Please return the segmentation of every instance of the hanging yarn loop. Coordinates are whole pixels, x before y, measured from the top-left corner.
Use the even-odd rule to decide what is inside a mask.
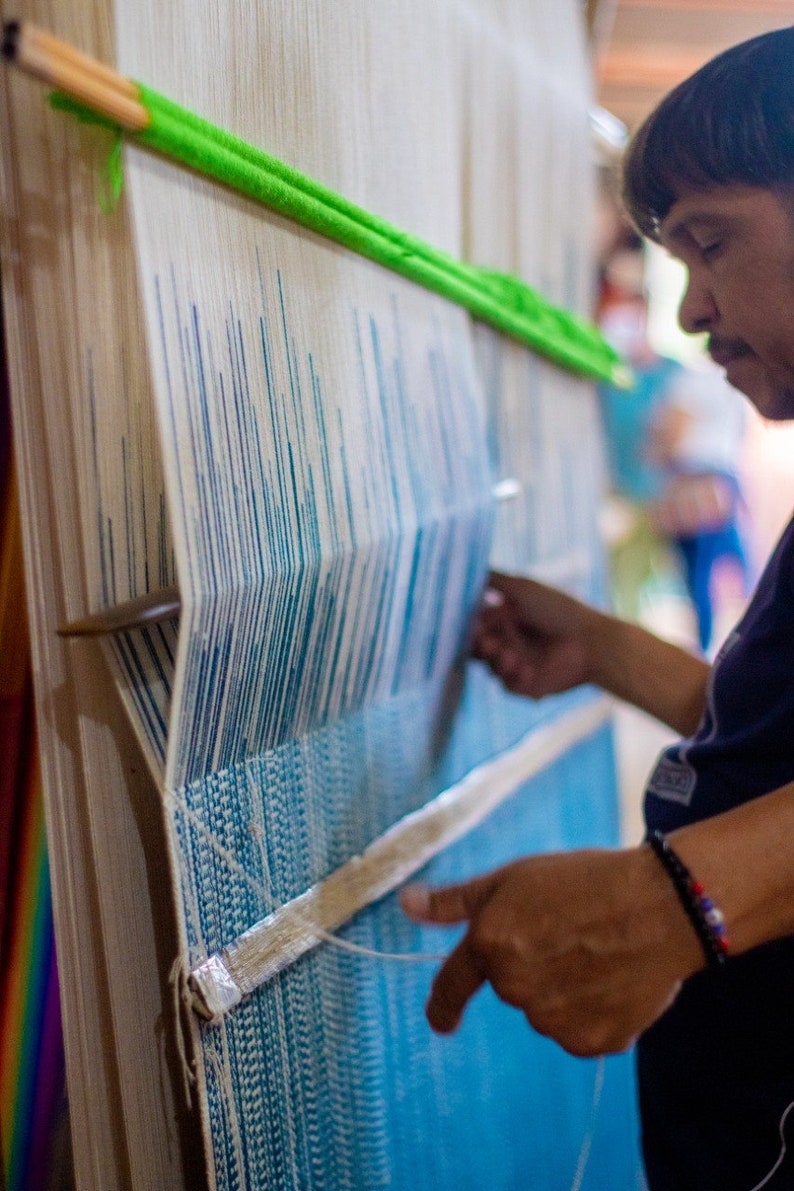
[[[102,173],[100,177],[99,196],[99,204],[103,214],[111,214],[117,207],[123,191],[123,138],[120,133],[115,136]]]

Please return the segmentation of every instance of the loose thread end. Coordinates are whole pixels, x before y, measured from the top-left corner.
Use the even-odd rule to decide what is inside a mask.
[[[187,1106],[192,1108],[192,1090],[198,1081],[189,1057],[189,1040],[186,1033],[187,1027],[182,1009],[191,1010],[193,1006],[193,999],[188,980],[188,974],[182,957],[178,956],[172,965],[169,975],[169,982],[173,999],[173,1013],[177,1052],[183,1080],[183,1089]]]
[[[123,191],[124,185],[123,156],[123,137],[120,130],[114,140],[99,179],[99,194],[98,199],[101,211],[106,215],[112,214],[117,207]]]

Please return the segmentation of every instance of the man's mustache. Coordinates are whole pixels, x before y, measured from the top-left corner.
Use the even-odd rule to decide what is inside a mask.
[[[752,355],[752,350],[746,342],[738,339],[730,339],[712,335],[708,339],[707,350],[712,359],[719,365],[724,367],[733,360],[742,357]]]

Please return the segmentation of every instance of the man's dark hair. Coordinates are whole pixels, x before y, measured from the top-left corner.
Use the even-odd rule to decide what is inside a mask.
[[[627,149],[623,167],[623,201],[629,215],[642,234],[657,240],[659,226],[684,188],[691,186],[699,189],[739,184],[784,191],[794,187],[794,26],[758,36],[724,51],[671,91],[640,127]]]

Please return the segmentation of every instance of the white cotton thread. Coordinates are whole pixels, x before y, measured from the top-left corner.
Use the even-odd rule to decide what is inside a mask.
[[[233,1148],[238,1178],[243,1181],[246,1167],[241,1128],[236,1108],[228,1048],[228,1041],[225,1023],[220,1022],[220,1043],[222,1050],[222,1057],[213,1048],[205,1048],[206,1061],[214,1072],[221,1101],[226,1111],[226,1124]]]
[[[311,930],[324,940],[342,949],[358,955],[386,960],[409,962],[444,962],[448,956],[444,953],[427,953],[423,952],[405,953],[399,953],[380,951],[363,946],[344,939],[311,923]]]
[[[263,909],[277,909],[269,891],[241,865],[237,859],[205,825],[199,816],[172,790],[167,790],[166,795],[176,809],[188,819],[215,854],[227,864],[229,868],[244,880],[263,902]],[[344,939],[309,921],[306,926],[325,942],[342,950],[368,958],[398,962],[444,962],[446,954],[421,952],[401,953],[381,951],[363,946]]]
[[[169,984],[172,995],[172,1003],[175,1026],[175,1039],[185,1098],[188,1107],[192,1109],[192,1087],[197,1081],[196,1075],[188,1058],[188,1050],[185,1038],[185,1024],[183,1018],[183,1011],[192,1012],[192,995],[187,984],[187,973],[182,957],[177,957],[171,967],[169,974]]]
[[[269,890],[259,881],[248,873],[231,851],[224,846],[214,833],[207,828],[202,819],[172,790],[166,790],[166,796],[195,828],[217,856],[225,862],[229,868],[244,880],[249,886],[263,901],[266,907],[273,906],[272,896]]]
[[[581,1144],[576,1168],[570,1191],[580,1191],[588,1164],[604,1084],[606,1059],[602,1055],[598,1060],[594,1080],[593,1094],[589,1118],[586,1131]]]
[[[232,973],[241,990],[250,992],[321,939],[345,948],[326,928],[340,925],[364,906],[394,890],[440,850],[469,832],[529,779],[560,757],[566,750],[599,729],[611,717],[611,700],[602,698],[534,730],[512,748],[468,772],[466,776],[418,810],[406,815],[363,850],[301,895],[276,908],[223,949],[227,957],[233,954]],[[272,904],[272,894],[250,875],[172,789],[168,795],[215,852],[253,888],[266,907]],[[312,910],[305,907],[320,904],[319,891],[329,896],[332,886],[336,897],[346,890],[345,913],[315,924]],[[392,953],[367,949],[369,956],[390,961],[418,955],[420,962],[436,962],[436,957],[421,953]],[[279,931],[286,921],[300,931],[300,938],[294,934],[288,940]],[[233,973],[246,973],[242,984]]]
[[[781,1149],[777,1159],[772,1167],[762,1180],[755,1185],[750,1191],[759,1191],[767,1185],[781,1165],[787,1151],[787,1145],[784,1133],[785,1122],[789,1114],[794,1107],[794,1100],[785,1109],[780,1119],[779,1126],[779,1133],[781,1140]]]

